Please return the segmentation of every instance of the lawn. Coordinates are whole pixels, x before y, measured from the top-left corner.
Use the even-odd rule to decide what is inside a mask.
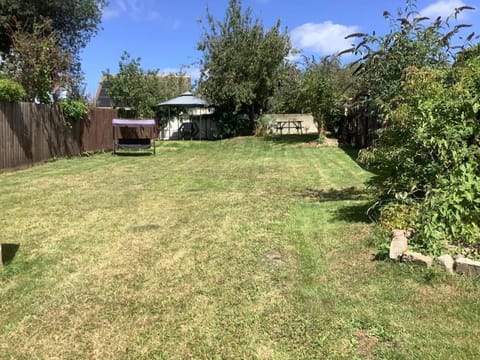
[[[364,183],[371,176],[353,161],[355,151],[332,147],[311,147],[296,137],[269,140],[245,138],[214,142],[160,142],[156,156],[114,156],[107,154],[57,161],[24,170],[0,174],[0,241],[20,245],[13,260],[0,271],[0,358],[13,359],[59,358],[66,359],[296,359],[321,358],[467,359],[480,357],[480,287],[474,279],[373,259],[370,244],[372,228],[365,215],[369,202]]]

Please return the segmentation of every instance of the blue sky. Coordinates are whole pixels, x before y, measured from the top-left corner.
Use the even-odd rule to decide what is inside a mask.
[[[82,65],[87,85],[87,92],[93,97],[103,71],[108,69],[114,74],[118,69],[118,62],[123,51],[127,51],[135,58],[140,56],[143,69],[157,69],[162,73],[175,72],[182,68],[194,78],[198,76],[198,68],[195,64],[201,57],[201,53],[196,50],[196,46],[203,32],[198,20],[205,19],[207,5],[217,19],[223,19],[228,0],[110,0],[110,5],[103,11],[102,29],[91,41],[82,53]],[[293,46],[309,54],[318,56],[327,55],[346,48],[350,45],[351,40],[344,40],[344,36],[356,31],[381,34],[385,34],[389,27],[382,15],[385,9],[393,13],[404,4],[404,0],[338,0],[334,1],[314,0],[243,0],[243,6],[252,8],[254,16],[259,17],[267,28],[275,24],[278,18],[290,34]],[[479,9],[466,12],[460,22],[471,24],[476,33],[480,33],[480,0],[417,0],[418,10],[423,14],[434,18],[438,16],[448,16],[455,8],[466,4]]]

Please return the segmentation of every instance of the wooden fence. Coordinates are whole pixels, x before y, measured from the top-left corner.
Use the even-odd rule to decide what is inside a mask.
[[[340,142],[358,148],[365,148],[374,144],[376,131],[379,129],[379,123],[377,118],[372,116],[365,110],[360,107],[355,108],[350,110],[347,115],[343,118],[340,133]]]
[[[58,105],[40,105],[29,103],[0,103],[0,170],[30,165],[56,157],[62,157],[78,155],[86,151],[112,150],[112,119],[117,116],[117,110],[95,108],[90,111],[89,119],[72,125],[66,122]]]

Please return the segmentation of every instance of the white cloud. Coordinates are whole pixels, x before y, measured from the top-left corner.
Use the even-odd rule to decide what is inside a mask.
[[[467,5],[463,1],[459,0],[440,0],[426,7],[420,11],[420,15],[428,17],[433,20],[440,16],[444,19],[449,16],[453,14],[455,9]],[[465,19],[468,13],[464,11],[459,14],[458,19]]]
[[[306,23],[292,30],[290,34],[293,46],[301,50],[308,50],[316,52],[321,55],[330,55],[340,51],[351,47],[351,42],[345,39],[345,36],[359,31],[357,26],[347,26],[339,24],[336,24],[330,21],[326,21],[322,23]]]

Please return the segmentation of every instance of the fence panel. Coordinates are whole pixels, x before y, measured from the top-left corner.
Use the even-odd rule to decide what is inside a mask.
[[[82,148],[83,151],[91,151],[112,150],[113,146],[112,134],[112,119],[118,116],[118,110],[106,108],[92,108],[90,111],[89,119],[83,122],[80,132],[81,132]]]
[[[117,116],[117,111],[113,109],[101,109],[95,108],[90,111],[89,119],[72,126],[66,122],[58,105],[41,105],[29,103],[0,103],[0,169],[6,169],[29,165],[55,157],[62,157],[78,155],[85,151],[112,150],[112,126],[110,121]]]

